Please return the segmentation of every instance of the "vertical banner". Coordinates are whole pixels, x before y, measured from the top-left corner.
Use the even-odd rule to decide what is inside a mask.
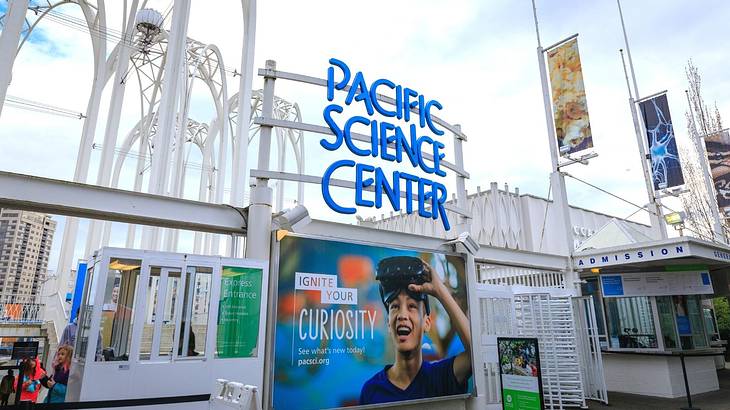
[[[257,357],[257,348],[261,303],[261,288],[263,272],[262,268],[253,268],[222,266],[221,282],[217,329],[217,338],[216,357],[223,358]]]
[[[730,133],[726,130],[705,137],[705,143],[715,189],[718,207],[722,213],[725,208],[730,207]]]
[[[278,410],[311,410],[376,404],[464,394],[470,393],[472,372],[465,263],[462,256],[293,236],[289,234],[280,241],[274,357],[273,407]],[[409,384],[404,382],[406,373],[414,375]]]
[[[544,409],[544,404],[538,342],[538,338],[508,338],[498,337],[497,341],[500,370],[500,380],[502,388],[502,402],[504,410],[540,410]]]
[[[640,103],[640,107],[644,121],[645,128],[647,133],[648,147],[651,159],[653,185],[656,190],[674,187],[684,184],[681,166],[666,94],[662,94]]]
[[[592,135],[590,125],[577,39],[573,39],[547,52],[553,105],[555,128],[558,145],[561,155],[577,152],[593,147]]]

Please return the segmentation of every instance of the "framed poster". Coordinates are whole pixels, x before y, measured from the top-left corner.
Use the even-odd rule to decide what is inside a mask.
[[[500,381],[502,389],[502,396],[503,410],[544,410],[544,403],[538,342],[538,338],[518,338],[498,337],[497,342],[500,371]]]
[[[273,382],[273,407],[277,410],[312,410],[409,401],[451,396],[464,396],[473,391],[465,263],[462,255],[380,246],[288,235],[280,241]],[[403,385],[398,373],[409,366],[421,367],[410,384]]]

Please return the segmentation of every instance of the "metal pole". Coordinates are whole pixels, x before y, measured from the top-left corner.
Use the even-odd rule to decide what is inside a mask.
[[[0,36],[0,56],[2,56],[0,63],[0,115],[1,115],[8,88],[12,78],[12,71],[26,15],[28,7],[29,0],[9,0],[8,8],[5,17],[4,26]]]
[[[454,133],[454,147],[455,163],[460,169],[464,169],[463,164],[463,137],[461,137],[461,125],[456,123],[455,127],[459,134]],[[465,186],[465,176],[458,174],[456,176],[456,187],[457,203],[458,207],[465,210],[467,206],[468,197]],[[459,227],[462,232],[471,232],[470,219],[463,215],[459,215],[458,220],[460,226]]]
[[[654,209],[650,218],[652,227],[660,239],[665,239],[668,237],[665,224],[662,220],[663,213],[660,200],[656,198],[652,183],[653,181],[647,162],[651,160],[647,155],[647,151],[644,144],[644,135],[641,131],[641,125],[638,119],[637,107],[634,100],[640,98],[636,77],[630,50],[627,32],[625,26],[620,1],[617,2],[625,45],[633,84],[634,96],[632,96],[627,74],[627,87],[629,88],[630,104],[630,108],[635,129],[642,167],[647,188],[647,194]],[[626,74],[626,67],[624,62],[624,70]]]
[[[232,177],[231,198],[231,204],[235,206],[243,206],[245,194],[245,179],[248,155],[249,137],[251,114],[252,83],[254,72],[255,39],[256,29],[256,0],[242,0],[242,5],[244,29],[243,46],[241,61],[241,72],[238,95],[238,120],[233,158],[235,172]]]
[[[564,176],[559,169],[558,147],[551,102],[548,81],[548,77],[544,54],[540,41],[537,16],[535,4],[535,0],[532,0],[534,18],[538,45],[537,54],[540,73],[545,117],[550,150],[552,169],[550,176],[551,185],[554,193],[554,202],[557,213],[557,225],[563,227],[562,240],[559,241],[561,251],[569,257],[566,271],[566,281],[580,296],[580,289],[578,285],[577,275],[572,264],[573,240],[568,199]]]
[[[695,144],[699,158],[698,159],[702,167],[703,179],[707,193],[710,196],[709,201],[713,218],[714,230],[713,238],[725,244],[727,240],[722,225],[713,182],[706,152],[697,129],[695,119],[689,94],[687,90],[685,90],[689,108],[693,134],[692,138]]]
[[[685,356],[682,352],[679,355],[681,363],[684,383],[688,405],[687,407],[682,407],[681,410],[701,410],[701,409],[693,407],[692,402],[690,390],[688,382],[686,369],[685,362]]]
[[[149,192],[154,194],[165,195],[167,187],[170,166],[169,161],[171,142],[175,129],[175,124],[180,75],[187,37],[187,32],[190,10],[190,0],[174,0],[173,16],[164,70],[165,75],[163,80],[162,95],[159,107],[159,113],[158,130],[154,138],[155,151],[150,175]],[[144,227],[142,245],[144,249],[158,249],[160,228]]]
[[[246,241],[246,257],[268,261],[270,256],[271,220],[271,213],[273,201],[273,190],[268,185],[268,179],[262,178],[257,178],[251,192],[251,200],[249,210],[249,223]],[[272,126],[262,125],[260,129],[260,136],[257,168],[265,171],[269,170]],[[262,115],[265,120],[273,117],[273,108],[275,77],[264,76]],[[266,60],[266,70],[276,71],[276,62],[272,60]]]
[[[661,239],[667,238],[666,226],[662,220],[662,215],[661,204],[657,199],[654,192],[651,175],[649,169],[647,156],[644,145],[644,135],[642,132],[636,108],[636,104],[631,89],[628,77],[626,66],[623,55],[623,50],[620,50],[629,97],[630,112],[631,112],[634,129],[640,156],[640,160],[642,167],[647,194],[649,198],[649,208],[651,226],[656,236]]]

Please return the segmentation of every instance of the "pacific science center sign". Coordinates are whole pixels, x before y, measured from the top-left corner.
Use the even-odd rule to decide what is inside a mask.
[[[385,199],[395,211],[401,211],[401,194],[405,193],[405,210],[409,215],[417,211],[420,218],[441,219],[445,231],[451,230],[445,207],[448,196],[447,189],[442,183],[407,172],[411,169],[419,170],[430,176],[445,178],[446,172],[442,168],[445,145],[429,135],[443,136],[445,132],[434,124],[432,111],[444,108],[437,100],[429,99],[410,88],[398,85],[387,79],[378,79],[368,84],[362,72],[352,73],[346,63],[332,57],[327,73],[327,100],[331,103],[323,110],[323,117],[333,134],[335,140],[322,139],[319,144],[328,151],[337,151],[344,146],[353,154],[362,158],[362,162],[342,158],[328,166],[323,175],[321,187],[324,200],[331,209],[342,214],[355,214],[358,207],[374,207],[380,210]],[[333,176],[337,171],[341,176],[354,173],[355,187],[354,206],[336,202],[329,191]],[[367,116],[355,115],[347,117],[343,105],[333,103],[335,90],[347,92],[344,102],[344,106],[359,106],[366,111]],[[366,148],[354,144],[353,127],[358,124],[370,128],[370,141]],[[398,170],[386,173],[381,167],[368,164],[366,159],[377,158],[398,164]],[[385,90],[387,95],[393,96],[394,106],[384,107],[378,96],[378,90]],[[363,190],[374,190],[374,200],[364,198]],[[422,151],[432,153],[434,159],[427,164]],[[376,113],[390,120],[375,120]],[[412,198],[417,199],[417,208],[415,211]],[[405,171],[399,168],[409,166]]]

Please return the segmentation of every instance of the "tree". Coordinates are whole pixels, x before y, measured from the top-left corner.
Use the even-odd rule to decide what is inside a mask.
[[[701,161],[708,161],[705,154],[703,137],[723,129],[721,116],[716,104],[713,112],[708,108],[702,96],[701,83],[701,78],[698,68],[689,60],[685,69],[688,85],[687,93],[689,97],[689,110],[685,112],[688,126],[688,133],[693,143],[688,149],[683,149],[681,153],[681,161],[687,192],[681,195],[682,204],[686,214],[686,223],[688,230],[701,239],[713,240],[714,220],[713,209],[715,198],[714,192],[707,192],[704,180],[704,174]],[[730,230],[727,221],[722,222],[725,238]]]

